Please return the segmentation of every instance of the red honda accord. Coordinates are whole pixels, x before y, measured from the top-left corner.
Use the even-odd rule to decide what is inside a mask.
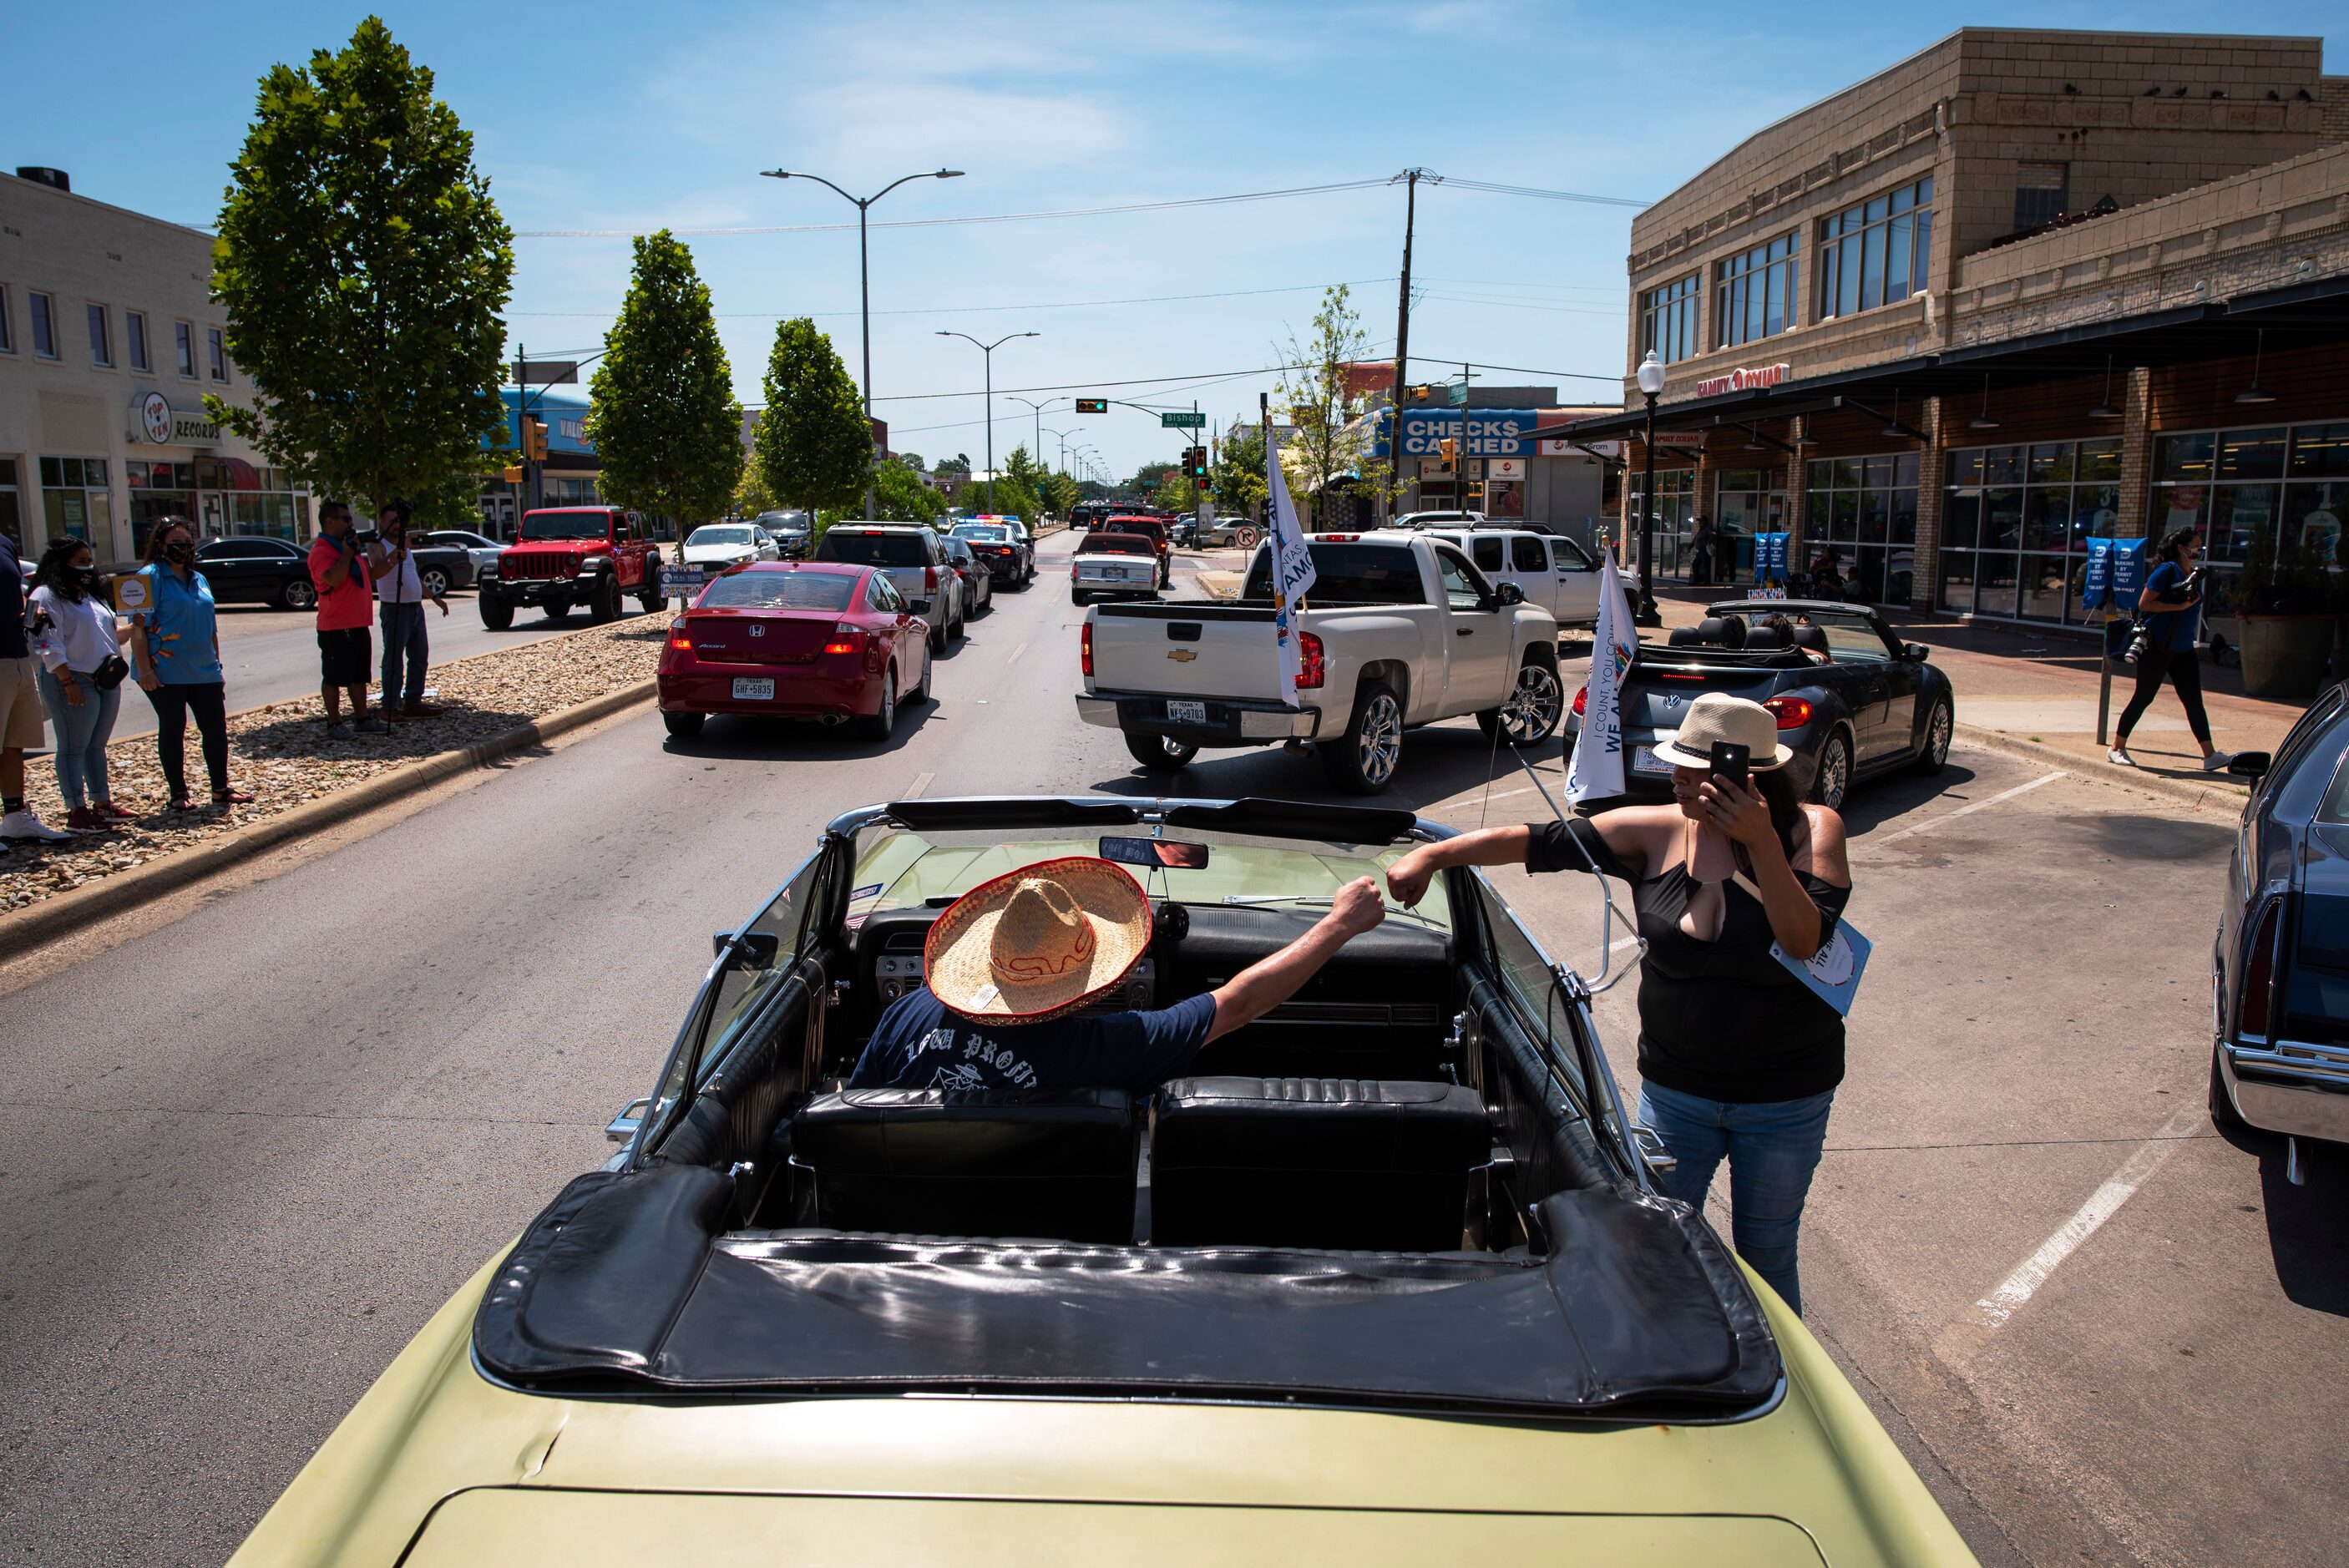
[[[918,702],[929,694],[930,670],[926,622],[912,614],[885,572],[865,565],[795,562],[753,562],[730,568],[707,584],[693,605],[672,624],[657,671],[657,701],[670,736],[696,737],[711,713],[757,714],[854,723],[866,738],[885,738],[892,731],[900,701]]]

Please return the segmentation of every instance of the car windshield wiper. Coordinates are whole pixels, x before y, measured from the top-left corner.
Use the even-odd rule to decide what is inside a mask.
[[[1333,895],[1257,895],[1226,894],[1217,902],[1226,906],[1257,906],[1278,904],[1326,907],[1333,903]],[[1381,900],[1388,916],[1410,919],[1436,929],[1446,929],[1443,923],[1417,910]]]

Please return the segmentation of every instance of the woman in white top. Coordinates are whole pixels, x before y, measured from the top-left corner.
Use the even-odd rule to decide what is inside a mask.
[[[136,814],[115,806],[109,795],[106,749],[119,710],[122,666],[113,610],[96,592],[93,552],[88,543],[68,534],[51,542],[40,558],[29,603],[38,627],[30,644],[39,663],[38,686],[57,738],[55,763],[58,789],[67,809],[66,826],[78,832],[103,831]],[[96,675],[112,659],[114,681],[101,689]]]

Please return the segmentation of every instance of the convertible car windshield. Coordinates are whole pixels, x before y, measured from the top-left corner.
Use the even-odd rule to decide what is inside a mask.
[[[1169,801],[1097,798],[905,801],[849,813],[746,923],[712,938],[718,954],[652,1094],[614,1125],[628,1146],[607,1168],[576,1180],[517,1243],[475,1315],[476,1364],[513,1388],[657,1400],[936,1392],[1318,1404],[1578,1419],[1738,1420],[1770,1409],[1784,1381],[1775,1340],[1733,1260],[1699,1217],[1651,1191],[1576,976],[1554,965],[1481,875],[1457,871],[1339,951],[1288,1002],[1206,1045],[1184,1075],[1147,1090],[845,1089],[842,1082],[885,1007],[922,986],[930,923],[965,891],[1040,860],[1097,854],[1127,867],[1153,900],[1153,932],[1142,956],[1081,1014],[1165,1006],[1214,990],[1312,928],[1340,888],[1444,831],[1404,812],[1268,801]]]

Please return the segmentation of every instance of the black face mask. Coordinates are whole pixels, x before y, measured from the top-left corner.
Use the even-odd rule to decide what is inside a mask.
[[[194,552],[191,546],[184,542],[175,542],[166,547],[163,552],[165,560],[178,565],[187,565],[192,561]]]

